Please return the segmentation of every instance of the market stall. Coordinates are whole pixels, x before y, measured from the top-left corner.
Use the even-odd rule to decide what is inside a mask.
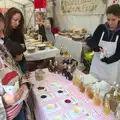
[[[45,74],[44,80],[39,81],[38,79],[36,80],[35,76],[35,72],[31,73],[31,81],[34,85],[33,90],[34,101],[35,105],[34,108],[36,120],[41,120],[39,119],[46,120],[103,120],[114,120],[114,114],[111,112],[106,115],[104,111],[104,108],[102,104],[94,103],[94,100],[90,99],[90,96],[88,97],[86,92],[83,93],[82,91],[80,92],[81,89],[79,89],[76,86],[78,84],[77,81],[75,86],[75,82],[75,81],[72,82],[68,80],[60,74],[56,74],[48,72],[48,70],[46,69],[44,70]],[[84,75],[78,70],[76,70],[75,74],[78,75]]]
[[[57,54],[59,54],[59,49],[53,46],[52,45],[52,44],[48,42],[43,42],[45,43],[39,42],[41,41],[37,39],[36,41],[35,39],[28,36],[26,36],[26,38],[25,45],[26,43],[27,50],[24,54],[26,58],[27,61],[33,61],[42,60],[50,58],[52,58],[56,57]]]
[[[55,35],[55,46],[60,49],[61,49],[62,46],[65,51],[66,48],[71,55],[73,59],[74,58],[78,63],[80,62],[82,49],[84,45],[85,38],[90,35],[87,34],[87,30],[85,29],[79,30],[67,29],[69,30],[64,30]]]
[[[63,36],[57,35],[56,33],[55,39],[56,43],[55,44],[56,47],[60,49],[62,45],[63,47],[64,45],[64,49],[66,49],[67,47],[67,49],[71,54],[73,58],[79,62],[80,61],[82,48],[83,43],[82,42],[74,41],[70,38]]]
[[[27,52],[24,54],[27,61],[33,61],[42,60],[55,57],[58,53],[59,55],[59,49],[55,48],[51,49],[47,48],[45,50],[34,52],[36,53],[27,53]]]

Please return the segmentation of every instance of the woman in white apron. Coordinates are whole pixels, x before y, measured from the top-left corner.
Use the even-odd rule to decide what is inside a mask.
[[[109,6],[106,12],[107,18],[107,22],[104,24],[99,25],[95,31],[91,40],[87,42],[87,45],[91,47],[95,52],[95,54],[91,65],[90,72],[92,74],[96,76],[99,80],[103,80],[109,83],[110,84],[114,84],[112,83],[116,82],[120,83],[120,63],[120,27],[119,23],[120,19],[120,7],[118,4],[114,4],[114,5]]]

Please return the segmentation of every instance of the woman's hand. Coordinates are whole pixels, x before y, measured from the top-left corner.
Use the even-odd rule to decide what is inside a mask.
[[[26,71],[28,72],[25,72],[25,76],[28,80],[30,77],[30,72]]]
[[[22,47],[25,48],[25,44],[21,44]]]
[[[38,22],[38,25],[42,26],[40,25],[45,25],[44,22]]]
[[[26,91],[28,89],[27,84],[26,85],[25,83],[21,85],[21,89],[24,91]]]
[[[20,101],[20,99],[22,96],[24,92],[24,89],[26,88],[22,87],[14,94],[16,95],[13,95],[9,93],[5,93],[3,96],[3,101],[5,104],[6,105],[10,105],[15,104],[19,99]]]
[[[101,46],[99,49],[100,49],[100,52],[104,52],[104,50]]]

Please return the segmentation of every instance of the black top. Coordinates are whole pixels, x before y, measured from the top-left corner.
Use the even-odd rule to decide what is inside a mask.
[[[13,29],[10,34],[9,37],[13,42],[16,42],[21,44],[25,44],[24,40],[24,36],[22,32],[21,34],[17,29]]]
[[[111,31],[110,32],[109,27],[107,23],[105,24],[100,24],[95,31],[92,37],[88,42],[87,40],[87,45],[91,47],[93,51],[98,52],[99,52],[99,47],[100,49],[99,43],[102,33],[105,32],[103,39],[104,41],[115,42],[117,34],[118,36],[119,34],[119,40],[118,38],[117,46],[115,54],[108,58],[105,58],[104,61],[105,62],[108,64],[118,61],[120,58],[120,26],[117,27],[115,31]]]
[[[45,29],[44,25],[40,25],[42,26],[39,26],[39,34],[42,35],[42,42],[47,41],[47,39]]]
[[[12,43],[15,42],[15,43],[24,44],[25,45],[24,37],[23,33],[20,33],[17,29],[13,29],[10,34],[9,36],[4,38],[4,43],[8,50],[9,50],[9,47],[12,47]],[[23,73],[25,73],[27,69],[26,65],[26,61],[24,55],[22,60],[18,62],[20,66]],[[26,46],[24,50],[25,52],[26,50]]]
[[[13,29],[10,34],[7,38],[5,36],[5,44],[9,39],[9,44],[11,42],[15,42],[20,44],[24,44],[25,45],[24,37],[23,33],[19,32],[19,30],[15,29]],[[26,49],[25,47],[24,52]]]

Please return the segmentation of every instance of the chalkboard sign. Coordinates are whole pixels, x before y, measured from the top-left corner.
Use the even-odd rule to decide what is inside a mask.
[[[72,13],[77,14],[104,14],[105,10],[105,5],[103,1],[104,0],[61,0],[61,6],[60,8],[62,13],[65,14],[72,14],[70,13],[74,14]]]

